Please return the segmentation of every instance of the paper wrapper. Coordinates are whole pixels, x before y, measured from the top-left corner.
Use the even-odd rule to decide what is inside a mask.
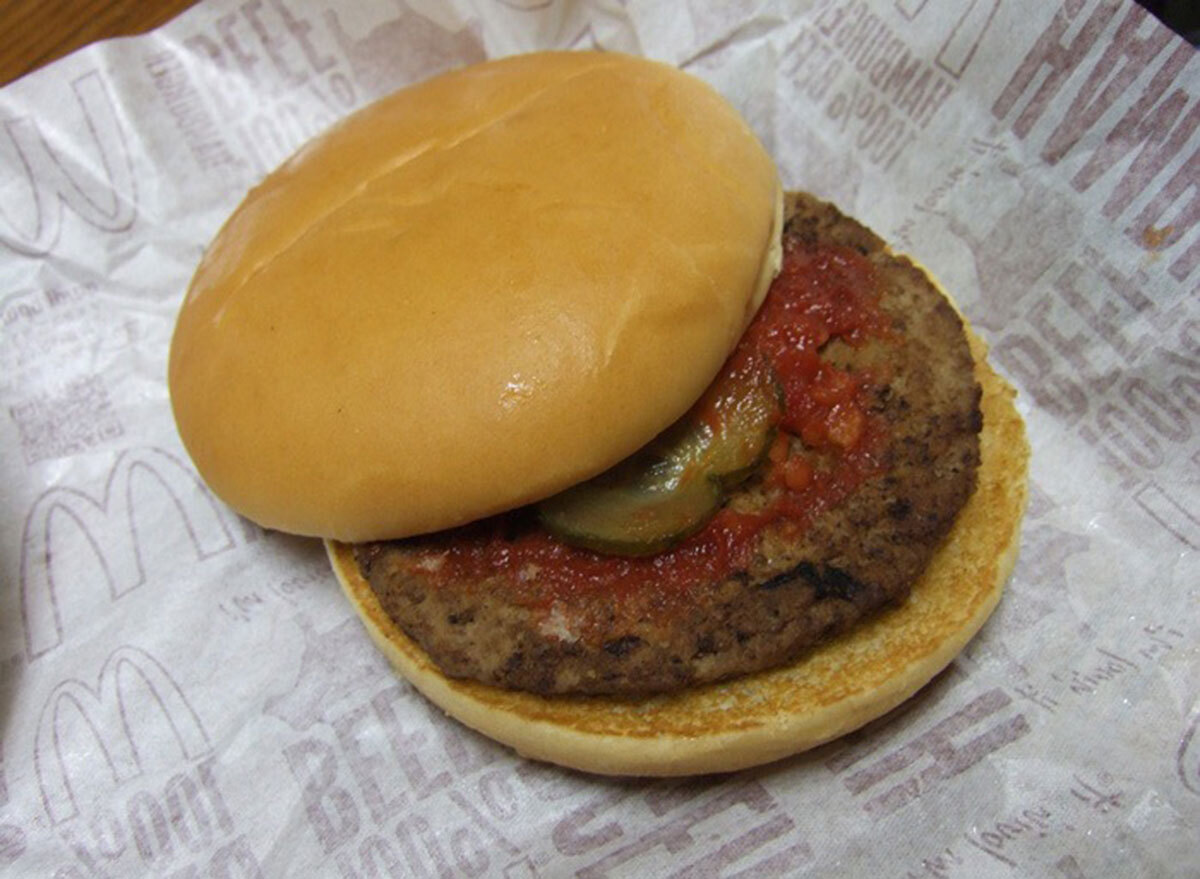
[[[16,876],[337,876],[1196,876],[1200,871],[1200,441],[1200,63],[1193,49],[1125,0],[895,0],[738,4],[500,0],[453,3],[211,0],[150,35],[93,46],[0,90],[0,382],[3,750],[0,754],[0,868]],[[163,374],[175,314],[202,249],[253,182],[330,122],[392,89],[457,64],[540,47],[593,47],[647,53],[706,77],[741,108],[778,160],[785,183],[832,199],[920,260],[952,290],[1017,388],[1035,454],[1021,559],[998,613],[956,662],[906,706],[846,739],[754,772],[674,782],[608,781],[527,762],[441,716],[384,667],[327,570],[320,543],[263,532],[216,502],[199,481],[174,431]]]

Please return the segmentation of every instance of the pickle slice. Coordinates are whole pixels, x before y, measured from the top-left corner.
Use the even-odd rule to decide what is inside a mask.
[[[769,367],[760,359],[738,353],[691,411],[640,452],[603,474],[537,504],[539,519],[549,532],[568,543],[604,553],[636,556],[660,552],[700,529],[719,508],[726,491],[751,475],[769,450],[782,406],[779,386]]]
[[[721,482],[724,488],[733,487],[751,475],[765,457],[773,440],[775,427],[782,412],[783,396],[782,389],[772,370],[763,359],[747,355],[737,355],[721,377],[705,394],[684,420],[693,423],[695,432],[703,437],[698,447],[689,447],[689,461]]]
[[[608,554],[635,556],[661,552],[701,528],[720,506],[722,492],[718,482],[690,473],[688,478],[656,484],[651,479],[637,478],[612,481],[599,477],[546,500],[538,505],[539,519],[548,531],[569,544]]]

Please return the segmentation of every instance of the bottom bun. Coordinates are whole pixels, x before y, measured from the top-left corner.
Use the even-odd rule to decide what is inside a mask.
[[[427,655],[394,624],[357,568],[350,545],[326,541],[333,568],[376,644],[405,678],[452,717],[529,757],[589,772],[611,775],[674,776],[731,771],[777,760],[842,736],[901,704],[947,666],[982,626],[997,604],[1016,559],[1020,521],[1024,509],[1029,451],[1022,421],[1014,405],[1015,392],[986,365],[984,343],[969,333],[982,399],[984,423],[977,488],[908,600],[809,652],[791,665],[719,683],[648,698],[548,697],[444,677]]]

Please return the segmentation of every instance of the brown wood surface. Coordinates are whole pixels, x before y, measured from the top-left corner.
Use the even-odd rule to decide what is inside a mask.
[[[162,25],[194,4],[198,0],[0,0],[0,86],[93,42],[112,37],[142,33]]]

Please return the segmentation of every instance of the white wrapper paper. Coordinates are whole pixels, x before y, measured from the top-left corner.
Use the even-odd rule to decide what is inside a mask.
[[[1200,875],[1200,174],[1200,63],[1193,49],[1127,0],[859,0],[731,4],[540,0],[363,0],[209,0],[151,35],[92,46],[0,90],[0,568],[5,586],[0,613],[0,873],[62,877],[703,876],[1080,877]],[[163,374],[174,316],[203,247],[254,181],[332,121],[394,88],[463,62],[550,46],[640,52],[678,64],[713,83],[741,108],[778,160],[786,184],[830,198],[921,261],[952,290],[1017,388],[1033,446],[1031,498],[1018,566],[998,613],[957,661],[906,706],[842,741],[753,772],[684,781],[604,780],[528,763],[439,715],[378,658],[330,575],[318,543],[261,531],[216,502],[199,481],[174,431]]]

